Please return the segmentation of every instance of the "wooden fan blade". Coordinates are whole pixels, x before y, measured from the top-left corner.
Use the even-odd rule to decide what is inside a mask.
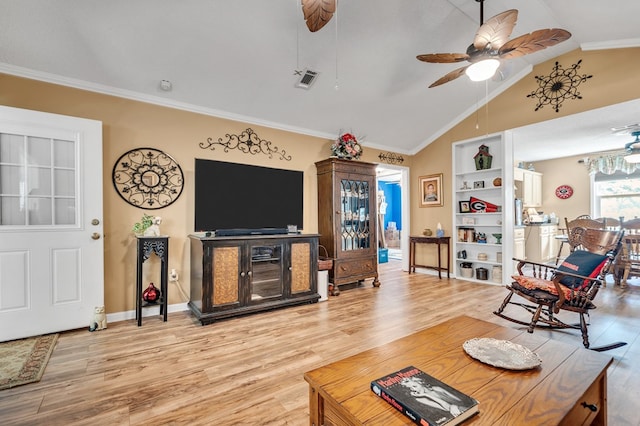
[[[475,36],[473,44],[476,49],[480,51],[488,47],[492,50],[497,50],[507,42],[516,24],[518,12],[515,8],[501,13],[491,18],[479,28]]]
[[[554,29],[543,29],[535,31],[531,33],[520,36],[504,44],[499,50],[498,54],[500,58],[507,59],[527,55],[557,44],[571,38],[571,33],[563,29],[552,28]]]
[[[316,32],[325,26],[332,18],[336,8],[336,0],[301,0],[304,17],[308,28],[311,32]]]
[[[469,55],[460,53],[437,53],[435,54],[428,54],[418,55],[417,58],[418,60],[431,63],[455,63],[464,61],[469,59]]]
[[[444,76],[437,80],[428,87],[431,88],[438,86],[456,79],[462,75],[464,74],[466,69],[469,65],[462,67],[450,72]]]

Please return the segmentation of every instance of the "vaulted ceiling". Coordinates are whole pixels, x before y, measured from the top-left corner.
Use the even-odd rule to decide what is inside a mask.
[[[488,93],[505,89],[534,65],[578,48],[602,48],[640,45],[637,20],[640,15],[640,2],[633,0],[485,0],[484,20],[508,9],[519,9],[519,17],[511,38],[543,28],[564,28],[573,34],[569,40],[542,51],[508,61],[498,77],[485,83],[473,83],[465,76],[432,89],[427,86],[461,64],[433,64],[417,61],[416,54],[465,52],[480,24],[480,5],[474,0],[340,0],[335,17],[321,30],[311,34],[304,22],[299,0],[82,0],[0,0],[0,72],[6,72],[253,123],[333,139],[341,129],[354,132],[369,146],[413,155],[477,108]],[[308,90],[295,87],[300,78],[295,72],[307,69],[320,73]],[[170,91],[161,90],[160,80],[169,80],[173,86]]]

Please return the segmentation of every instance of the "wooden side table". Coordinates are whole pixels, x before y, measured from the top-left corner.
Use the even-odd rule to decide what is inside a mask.
[[[409,273],[415,272],[415,266],[430,269],[438,271],[438,276],[440,280],[442,278],[441,274],[442,270],[447,272],[447,278],[450,278],[450,237],[438,237],[416,236],[410,236],[409,257]],[[421,265],[417,265],[415,261],[416,244],[433,244],[437,245],[438,263],[437,267],[435,266]],[[446,245],[447,255],[447,261],[446,268],[442,267],[441,260],[441,246]]]
[[[144,262],[154,253],[161,259],[161,284],[160,289],[161,293],[160,304],[160,315],[163,315],[163,321],[167,322],[168,278],[168,236],[149,237],[143,236],[137,236],[137,266],[136,289],[136,313],[137,325],[141,327],[142,319],[142,311],[143,301],[142,297],[143,289],[142,279],[143,267]]]

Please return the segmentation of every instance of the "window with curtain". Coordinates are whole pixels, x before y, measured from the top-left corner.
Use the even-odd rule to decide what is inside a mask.
[[[640,217],[640,171],[637,170],[629,174],[619,170],[611,174],[607,174],[600,172],[595,173],[593,190],[595,213],[595,217],[611,217],[615,218],[624,217],[624,220]]]

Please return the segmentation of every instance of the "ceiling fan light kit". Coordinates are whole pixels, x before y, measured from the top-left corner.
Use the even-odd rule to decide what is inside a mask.
[[[635,140],[626,144],[625,146],[625,150],[628,154],[623,158],[626,162],[635,164],[640,162],[640,131],[635,131],[630,134],[635,137]]]
[[[564,41],[570,38],[571,34],[566,30],[554,28],[537,30],[531,33],[523,35],[511,40],[509,38],[516,24],[518,13],[516,9],[507,10],[491,18],[483,24],[483,0],[476,0],[480,5],[480,26],[474,38],[473,42],[467,49],[465,53],[439,53],[418,55],[417,59],[424,62],[433,63],[455,63],[467,61],[469,64],[450,72],[434,82],[429,87],[435,87],[456,79],[464,74],[468,75],[473,81],[482,81],[493,77],[500,64],[500,60],[515,58],[536,52]],[[485,69],[480,76],[474,68],[481,68],[490,65],[483,62],[490,60],[491,68]]]
[[[500,61],[496,59],[485,59],[474,63],[470,65],[466,68],[465,73],[469,78],[471,80],[475,82],[484,81],[489,79],[493,77],[496,71],[500,65]]]

